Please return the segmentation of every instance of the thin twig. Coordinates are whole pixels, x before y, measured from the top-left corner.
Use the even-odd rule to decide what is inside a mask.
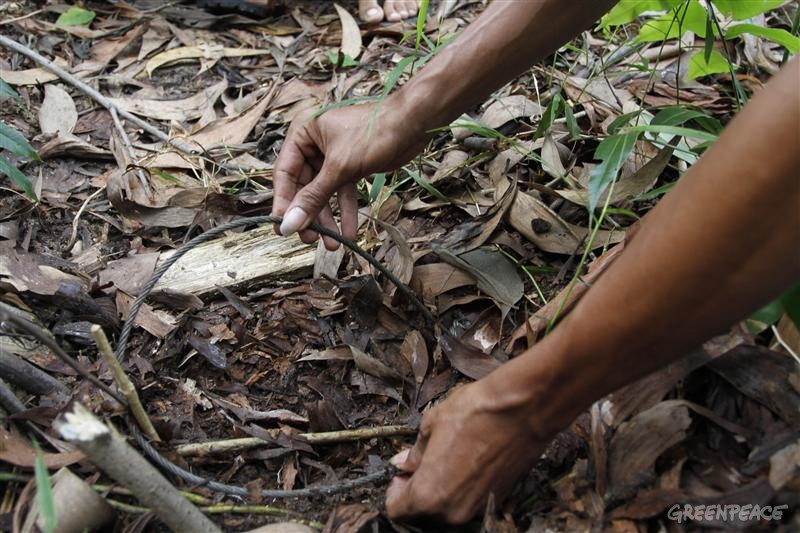
[[[17,17],[1,21],[0,22],[0,26],[9,24],[17,22],[31,17],[43,12],[43,9],[39,9],[30,13]]]
[[[779,332],[778,328],[774,325],[772,325],[771,328],[774,334],[776,339],[781,346],[795,359],[798,364],[800,364],[800,357],[792,348],[782,337]]]
[[[90,373],[78,362],[64,351],[56,342],[53,337],[38,326],[27,320],[6,311],[0,306],[0,320],[9,322],[17,328],[34,337],[42,344],[47,347],[64,362],[82,376],[122,405],[126,405],[124,398],[118,394],[95,376]]]
[[[117,108],[110,108],[110,113],[115,126],[120,136],[120,138],[127,151],[132,162],[137,163],[137,156],[130,140],[119,118]],[[137,174],[144,191],[149,198],[152,194],[152,193],[149,183],[142,170],[139,168]]]
[[[105,185],[87,197],[75,215],[72,222],[72,229],[70,238],[64,250],[67,253],[75,244],[77,240],[79,221],[81,216],[90,202],[105,190]]]
[[[139,397],[133,384],[116,358],[105,334],[99,325],[95,324],[90,327],[90,333],[98,348],[99,353],[111,370],[114,379],[120,392],[124,395],[128,402],[128,406],[142,431],[153,441],[160,442],[161,440],[151,421],[142,405]]]
[[[110,100],[93,88],[43,56],[26,46],[0,34],[0,45],[20,53],[58,76],[63,80],[93,99],[111,112],[112,109],[117,111],[119,115],[141,128],[151,135],[173,146],[183,152],[194,156],[197,152],[189,146],[177,139],[172,138],[147,122],[125,110],[119,108]]]
[[[410,436],[416,434],[416,430],[408,426],[394,425],[396,426],[382,426],[327,432],[298,434],[296,437],[312,445],[321,445],[355,441],[381,437]],[[272,444],[268,441],[254,437],[242,438],[193,443],[177,446],[175,451],[182,456],[197,456],[230,452],[235,452]]]

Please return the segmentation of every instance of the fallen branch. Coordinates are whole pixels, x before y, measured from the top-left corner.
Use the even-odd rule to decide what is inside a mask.
[[[113,351],[105,334],[99,325],[95,324],[90,327],[90,333],[98,347],[98,351],[103,359],[111,370],[115,382],[121,394],[127,399],[129,408],[133,416],[144,433],[153,441],[160,442],[161,440],[145,410],[136,391],[135,387],[114,355]]]
[[[187,154],[193,155],[197,152],[179,140],[173,138],[136,116],[118,107],[111,101],[95,89],[28,47],[3,35],[0,35],[0,45],[15,51],[27,57],[36,63],[57,75],[62,79],[96,101],[110,112],[114,111],[124,118],[160,140],[171,145]]]
[[[23,359],[16,356],[4,350],[0,351],[0,375],[23,389],[34,394],[45,395],[55,392],[64,396],[69,396],[70,392],[68,388],[62,383],[47,373]]]
[[[216,533],[220,531],[218,527],[193,505],[152,466],[128,444],[124,438],[104,424],[79,403],[75,403],[72,409],[56,420],[54,425],[64,439],[75,444],[93,464],[120,484],[131,490],[138,500],[148,507],[171,529],[178,532]]]
[[[395,425],[393,426],[382,426],[338,431],[300,434],[295,436],[312,445],[323,445],[361,440],[382,437],[411,436],[416,434],[416,430],[408,426]],[[253,437],[193,443],[177,446],[175,451],[182,456],[197,456],[235,452],[273,444],[269,441]]]
[[[10,388],[6,382],[0,379],[0,406],[12,415],[21,411],[25,410],[25,405],[21,402]]]
[[[126,405],[125,400],[108,386],[86,370],[83,366],[65,352],[54,339],[52,335],[30,321],[6,309],[0,304],[0,321],[8,321],[16,328],[36,338],[39,342],[47,347],[57,356],[80,375],[121,404]],[[63,384],[58,383],[64,388]]]

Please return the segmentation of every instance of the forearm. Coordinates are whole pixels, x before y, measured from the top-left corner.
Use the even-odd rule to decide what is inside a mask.
[[[400,90],[391,97],[392,101],[385,108],[404,121],[404,128],[413,127],[422,133],[450,123],[462,113],[483,101],[494,91],[535,63],[555,50],[598,19],[616,1],[600,0],[591,2],[555,0],[517,1],[495,0],[478,19],[433,59]],[[414,117],[414,124],[408,124],[406,117]]]
[[[689,170],[670,194],[650,213],[623,254],[552,334],[526,353],[488,377],[498,385],[517,392],[508,398],[535,408],[537,421],[551,431],[560,429],[596,399],[663,366],[783,292],[800,274],[800,219],[800,177],[800,96],[797,90],[800,61],[794,60],[757,95],[695,166]],[[533,400],[547,396],[544,403]]]

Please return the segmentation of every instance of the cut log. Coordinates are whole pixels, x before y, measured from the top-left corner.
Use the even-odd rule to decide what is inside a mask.
[[[216,291],[216,286],[235,288],[247,287],[263,282],[297,279],[310,275],[314,264],[316,246],[303,244],[296,235],[289,237],[276,236],[271,228],[261,227],[249,231],[229,235],[198,246],[189,251],[168,270],[156,285],[155,290],[165,289],[198,295],[202,295]],[[175,251],[161,254],[158,265],[163,264]]]

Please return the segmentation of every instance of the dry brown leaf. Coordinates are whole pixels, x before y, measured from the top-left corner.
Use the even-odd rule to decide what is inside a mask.
[[[624,104],[633,100],[633,95],[626,89],[611,87],[608,81],[601,77],[590,80],[575,76],[567,76],[564,80],[564,88],[569,98],[581,104],[592,105],[598,110],[603,118],[610,116],[616,116],[622,113]]]
[[[391,382],[403,381],[403,377],[395,370],[379,360],[367,354],[355,346],[349,344],[352,354],[353,360],[358,368],[362,371],[374,377]]]
[[[493,99],[493,100],[480,117],[481,124],[496,129],[510,121],[525,117],[529,117],[541,114],[541,110],[538,105],[523,95],[512,95]]]
[[[135,325],[141,327],[150,334],[162,339],[171,333],[177,326],[177,319],[165,311],[157,311],[147,304],[143,304],[136,316]],[[121,290],[117,290],[116,295],[116,304],[118,311],[124,320],[127,320],[130,308],[135,298]]]
[[[178,100],[158,100],[137,98],[135,94],[130,97],[116,98],[109,99],[121,109],[141,116],[161,120],[175,120],[181,122],[200,118],[206,109],[213,106],[222,93],[226,90],[228,85],[225,79],[218,83],[204,89],[198,93],[190,97]]]
[[[544,139],[540,138],[533,142],[527,141],[520,141],[515,143],[512,147],[505,150],[496,156],[490,163],[488,167],[488,171],[491,184],[496,186],[506,175],[510,170],[531,153],[543,146]]]
[[[57,269],[47,265],[41,256],[34,254],[21,252],[14,248],[13,244],[9,242],[0,242],[0,288],[11,291],[22,292],[28,291],[43,296],[56,294],[63,283],[83,285],[81,280],[74,276],[64,273]]]
[[[0,78],[10,85],[19,86],[44,84],[60,79],[57,75],[46,69],[42,68],[34,68],[15,71],[0,69]],[[60,57],[56,57],[53,61],[56,66],[69,69],[69,63]]]
[[[668,163],[673,153],[673,147],[667,146],[658,152],[656,156],[632,174],[622,176],[616,183],[609,203],[612,205],[628,198],[635,197],[644,193],[654,185]],[[588,190],[558,190],[558,194],[571,202],[588,207]],[[608,189],[600,197],[599,204],[603,205],[607,199]]]
[[[416,383],[419,385],[423,382],[429,365],[429,356],[427,346],[423,337],[420,332],[416,330],[412,330],[406,336],[400,349],[401,353],[408,362],[412,369]]]
[[[638,487],[651,481],[655,476],[653,468],[657,459],[669,448],[685,439],[691,422],[688,410],[682,401],[663,401],[620,425],[609,446],[609,493],[612,498],[628,497],[633,495]]]
[[[346,253],[346,249],[343,245],[333,251],[327,250],[321,238],[317,244],[313,273],[313,277],[316,279],[323,277],[328,277],[334,279],[338,277],[339,269]]]
[[[145,68],[148,76],[152,76],[152,72],[161,67],[176,63],[200,59],[210,60],[214,62],[224,57],[242,57],[271,54],[270,50],[262,49],[227,48],[219,45],[211,44],[201,44],[203,45],[181,47],[172,49],[159,53],[148,61]]]
[[[268,94],[258,100],[255,105],[238,116],[219,119],[205,126],[183,141],[191,146],[201,147],[206,150],[219,146],[243,143],[263,114],[270,101],[270,95]],[[172,152],[164,152],[146,163],[147,166],[159,168],[193,168],[199,166],[192,162],[193,158]]]
[[[388,234],[395,244],[396,252],[392,257],[389,266],[391,272],[401,280],[404,284],[408,284],[412,277],[414,270],[414,258],[409,245],[402,233],[394,226],[377,218],[368,217],[382,227]]]
[[[0,462],[5,462],[23,468],[33,468],[36,460],[36,453],[27,440],[14,430],[9,430],[0,424]],[[84,459],[84,454],[78,450],[59,453],[46,453],[42,454],[45,465],[48,469],[58,469],[75,463]]]
[[[362,46],[362,40],[359,27],[352,15],[345,9],[336,3],[333,4],[338,14],[342,28],[342,33],[341,52],[355,60],[361,52]]]
[[[566,222],[541,201],[532,195],[518,190],[509,212],[509,221],[516,230],[542,250],[553,253],[568,254],[573,254],[586,244],[584,240],[589,234],[588,228],[574,225]],[[599,230],[592,245],[593,249],[600,248],[610,244],[620,242],[624,237],[624,231],[610,232],[606,230]],[[509,184],[501,182],[497,191],[498,195],[504,193]]]
[[[411,281],[411,286],[417,293],[422,295],[423,299],[427,302],[431,302],[436,297],[450,290],[460,287],[472,285],[476,284],[476,280],[471,276],[460,269],[445,263],[433,263],[417,266],[415,267],[413,273]]]
[[[102,286],[113,284],[114,290],[120,289],[129,294],[137,295],[146,282],[150,279],[158,261],[160,253],[147,253],[145,254],[138,254],[111,261],[107,264],[106,268],[99,272],[98,277],[98,284]]]
[[[465,164],[469,157],[469,153],[459,150],[449,150],[444,156],[439,166],[429,181],[433,184],[442,179],[452,176],[456,178],[459,176],[464,169]]]
[[[43,159],[51,158],[65,155],[78,158],[105,159],[109,159],[113,158],[113,153],[95,146],[74,135],[67,133],[59,133],[58,135],[44,144],[38,151],[39,156]]]
[[[71,96],[62,87],[52,84],[45,85],[45,96],[39,110],[39,121],[41,132],[45,134],[71,134],[77,122],[78,116],[75,104]]]
[[[501,365],[500,361],[486,354],[474,347],[465,343],[446,332],[442,332],[439,338],[439,344],[442,348],[443,352],[454,368],[466,376],[476,380],[481,379],[486,376]]]
[[[493,233],[513,202],[516,191],[516,179],[511,185],[485,214],[463,223],[448,231],[443,238],[435,240],[434,244],[445,248],[456,256],[474,249],[484,244]]]

